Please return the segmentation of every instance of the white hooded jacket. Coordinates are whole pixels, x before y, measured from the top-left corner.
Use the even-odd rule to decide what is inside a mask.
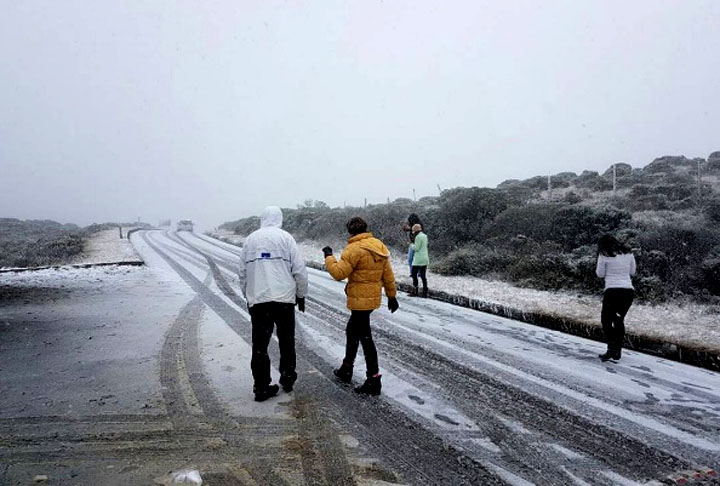
[[[270,302],[295,303],[297,297],[305,297],[308,289],[308,276],[304,261],[292,235],[281,229],[283,216],[279,206],[268,206],[263,212],[261,219],[261,228],[250,234],[245,241],[242,249],[238,273],[241,288],[249,307],[261,303]]]

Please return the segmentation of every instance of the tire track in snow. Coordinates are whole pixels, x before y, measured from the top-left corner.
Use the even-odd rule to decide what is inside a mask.
[[[554,442],[582,451],[588,457],[608,465],[627,476],[640,480],[650,477],[663,478],[674,471],[690,468],[689,463],[673,455],[649,446],[627,435],[594,423],[581,416],[573,414],[551,402],[452,361],[432,350],[391,333],[380,323],[373,331],[382,348],[394,350],[391,359],[431,380],[446,392],[463,412],[475,420],[487,436],[503,450],[503,456],[499,465],[539,484],[568,484],[572,480],[562,466],[567,466],[567,457],[538,449],[547,449],[547,444],[534,441],[530,445],[527,437],[517,433],[504,421],[497,418],[498,412],[512,421],[538,433]],[[309,297],[311,313],[334,325],[336,331],[342,332],[350,314]],[[589,472],[582,466],[587,460],[570,469],[582,477]],[[553,456],[557,460],[556,465],[549,461]],[[592,481],[600,481],[596,475]]]
[[[303,378],[314,397],[318,397],[333,406],[335,414],[345,421],[348,415],[363,425],[363,432],[394,464],[421,483],[470,485],[475,484],[495,485],[505,483],[500,478],[457,450],[448,449],[442,440],[421,427],[382,401],[376,401],[371,410],[358,407],[358,403],[363,403],[365,397],[359,397],[351,392],[345,391],[341,394],[333,393],[334,388],[327,385],[327,379],[334,380],[325,361],[303,343],[297,343],[298,355],[321,371],[324,379],[319,380],[316,372],[306,374]],[[239,312],[199,283],[197,278],[182,269],[176,269],[180,275],[233,330],[241,336],[249,333],[235,325],[233,319]],[[432,466],[436,462],[443,466]],[[225,278],[219,273],[220,279]],[[202,255],[201,251],[193,249]]]

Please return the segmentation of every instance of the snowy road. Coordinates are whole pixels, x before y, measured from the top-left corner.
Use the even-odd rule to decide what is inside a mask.
[[[434,301],[401,298],[401,311],[392,315],[384,308],[372,314],[384,383],[384,394],[377,405],[366,399],[362,407],[377,407],[377,421],[385,427],[400,414],[403,428],[420,427],[489,472],[512,484],[639,484],[665,479],[680,471],[720,467],[720,374],[629,351],[620,363],[601,363],[596,355],[604,350],[600,344]],[[321,384],[330,391],[328,399],[356,408],[359,402],[330,383],[332,368],[337,366],[343,355],[344,327],[347,317],[342,283],[334,282],[325,272],[310,270],[309,312],[299,315],[298,339],[306,373],[322,376]],[[235,270],[238,248],[192,233],[154,233],[147,234],[147,242],[177,268],[196,274],[196,283],[211,263],[215,285],[202,288],[229,305],[248,324],[236,284]],[[382,447],[387,439],[374,423],[351,413],[347,420],[357,420],[368,440]],[[420,463],[412,466],[419,469],[413,481],[436,480]],[[448,467],[433,458],[437,451],[426,450],[429,469]],[[296,394],[302,394],[302,377]],[[247,339],[247,326],[240,334]],[[363,375],[362,364],[356,378]]]
[[[612,485],[663,484],[720,466],[720,374],[629,351],[619,363],[601,363],[596,355],[604,350],[598,343],[435,301],[399,296],[401,310],[391,315],[384,307],[371,315],[383,379],[383,395],[378,398],[359,396],[333,380],[332,371],[342,359],[347,312],[342,285],[321,271],[311,270],[307,313],[297,313],[298,380],[295,391],[259,404],[252,401],[250,369],[250,324],[234,273],[240,249],[201,235],[158,231],[134,233],[132,242],[149,267],[99,279],[87,273],[83,292],[71,293],[72,285],[58,285],[52,301],[5,308],[0,351],[0,484],[27,484],[20,479],[50,470],[57,484],[146,484],[151,475],[191,464],[201,469],[208,484],[341,485],[435,484],[440,485]],[[356,366],[356,383],[365,373],[361,355]],[[278,364],[277,344],[270,344],[273,366]]]

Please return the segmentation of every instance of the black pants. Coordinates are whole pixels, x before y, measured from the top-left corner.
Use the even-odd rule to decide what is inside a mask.
[[[608,345],[608,352],[613,353],[620,353],[623,344],[625,331],[624,319],[634,299],[634,290],[626,288],[610,288],[605,290],[603,297],[601,316],[601,321],[606,341]]]
[[[377,351],[372,336],[370,325],[370,315],[372,311],[360,311],[352,310],[350,319],[349,319],[346,330],[347,339],[346,344],[346,354],[344,359],[344,363],[349,366],[353,366],[359,346],[361,343],[365,358],[368,378],[374,376],[379,372]]]
[[[294,304],[275,302],[268,302],[254,305],[249,309],[252,325],[252,348],[251,369],[256,389],[267,387],[271,383],[270,360],[267,350],[272,336],[274,326],[276,326],[280,353],[280,360],[279,369],[281,376],[280,380],[282,384],[293,384],[297,377],[296,371],[295,334],[295,315]]]
[[[421,266],[417,266],[413,265],[412,268],[411,275],[414,287],[418,288],[418,276],[421,278],[424,289],[427,289],[427,283],[426,274],[427,266],[425,265]]]

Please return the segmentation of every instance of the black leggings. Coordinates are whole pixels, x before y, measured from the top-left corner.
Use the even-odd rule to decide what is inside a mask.
[[[421,279],[423,284],[423,288],[427,290],[427,283],[426,274],[427,266],[423,265],[424,266],[416,266],[412,266],[411,275],[414,287],[418,287],[418,275]]]
[[[624,319],[634,299],[634,290],[627,288],[610,288],[605,290],[603,297],[601,315],[601,321],[606,341],[608,345],[608,352],[615,353],[619,353],[622,348],[625,332]]]
[[[377,351],[373,340],[370,325],[370,315],[372,311],[360,311],[352,310],[350,318],[347,324],[346,333],[347,337],[346,346],[346,354],[343,362],[348,366],[353,366],[356,357],[359,345],[361,344],[365,358],[368,378],[375,375],[379,372]]]
[[[296,370],[295,333],[295,316],[294,303],[267,302],[254,305],[249,309],[252,326],[252,349],[251,368],[256,388],[265,388],[271,383],[270,359],[267,350],[275,327],[277,328],[280,356],[279,370],[281,375],[281,383],[294,383],[297,377]]]

